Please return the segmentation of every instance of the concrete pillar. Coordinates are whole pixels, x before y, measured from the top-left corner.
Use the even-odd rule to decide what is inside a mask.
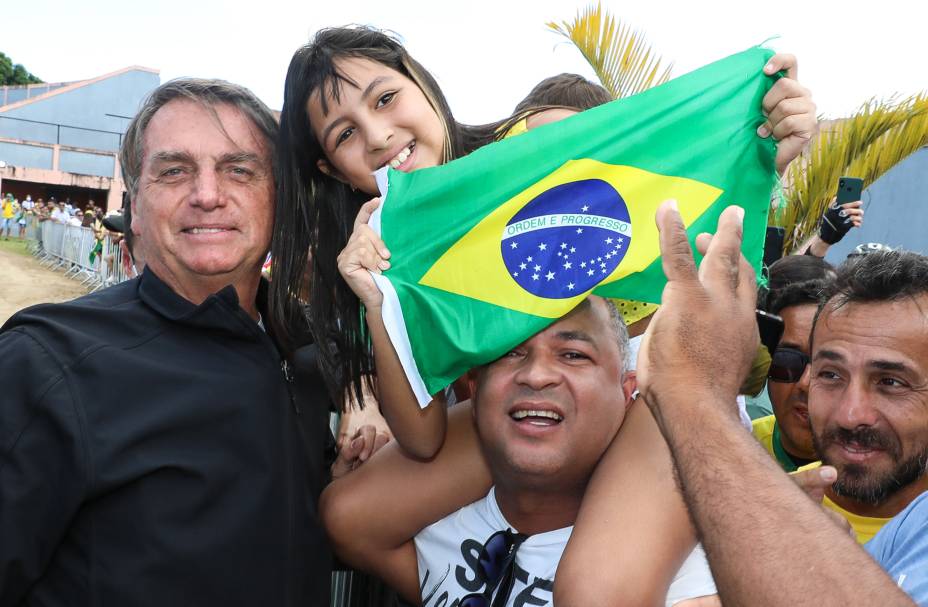
[[[121,166],[118,152],[114,157],[114,171],[108,195],[106,208],[107,212],[114,211],[122,207],[122,195],[125,190],[125,187],[121,177]]]
[[[110,188],[107,195],[106,208],[107,213],[114,211],[122,207],[122,195],[124,188],[122,181],[114,178],[111,182]]]
[[[56,171],[60,170],[59,167],[60,147],[59,143],[52,146],[53,150],[52,170]]]

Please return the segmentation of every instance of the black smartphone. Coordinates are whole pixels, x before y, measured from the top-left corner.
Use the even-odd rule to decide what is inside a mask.
[[[780,316],[766,312],[762,310],[755,311],[760,337],[761,343],[766,347],[771,356],[776,348],[782,336],[784,329],[784,321]]]
[[[840,177],[838,183],[837,196],[836,204],[839,206],[846,203],[861,200],[863,185],[863,180],[859,178],[849,177]]]
[[[771,226],[766,227],[766,235],[764,248],[763,265],[768,267],[781,258],[785,236],[785,229],[781,227]]]

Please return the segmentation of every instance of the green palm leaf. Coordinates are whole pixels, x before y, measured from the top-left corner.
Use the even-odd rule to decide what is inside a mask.
[[[626,24],[613,17],[598,4],[579,11],[572,22],[564,21],[560,23],[548,22],[548,29],[564,36],[574,44],[594,70],[601,83],[616,98],[626,97],[663,83],[669,80],[672,64],[662,69],[661,64],[662,59],[654,54],[641,33],[633,30]]]
[[[844,174],[862,178],[866,187],[907,156],[928,143],[928,95],[923,93],[901,101],[869,101],[852,117],[823,127],[822,132],[813,140],[809,150],[790,165],[785,181],[785,204],[775,222],[786,230],[785,251],[792,250],[816,232],[819,219],[834,195],[838,178]]]

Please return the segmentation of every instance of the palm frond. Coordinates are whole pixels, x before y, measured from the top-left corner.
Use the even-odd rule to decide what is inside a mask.
[[[892,100],[866,102],[854,116],[825,127],[812,142],[808,151],[790,165],[785,181],[786,205],[777,219],[777,223],[786,229],[784,251],[790,251],[815,233],[819,219],[834,195],[838,177],[848,175],[863,178],[865,188],[907,156],[928,143],[928,94],[922,93],[899,102]]]
[[[603,86],[616,98],[626,97],[663,83],[669,80],[672,64],[662,69],[662,59],[653,52],[641,33],[615,18],[598,4],[577,13],[574,21],[548,22],[548,29],[564,36],[575,45],[593,69]]]

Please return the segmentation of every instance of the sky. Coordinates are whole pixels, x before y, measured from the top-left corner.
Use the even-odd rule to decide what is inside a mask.
[[[591,2],[587,0],[468,0],[461,2],[427,0],[378,2],[357,0],[286,2],[278,0],[164,0],[144,3],[132,0],[27,1],[2,0],[0,50],[47,82],[83,80],[136,64],[160,70],[162,81],[181,76],[218,77],[248,86],[273,109],[281,109],[285,74],[293,52],[322,27],[361,23],[396,32],[412,55],[436,77],[458,121],[481,124],[508,116],[518,101],[542,78],[565,71],[594,76],[577,49],[546,27],[549,21],[570,21]],[[771,48],[798,55],[800,82],[811,90],[820,114],[828,118],[848,115],[869,99],[909,95],[928,88],[928,71],[918,58],[926,56],[923,39],[926,8],[916,8],[923,3],[898,0],[824,0],[732,1],[728,0],[624,2],[602,0],[609,12],[643,33],[655,52],[674,66],[672,75],[680,75],[773,37]]]

